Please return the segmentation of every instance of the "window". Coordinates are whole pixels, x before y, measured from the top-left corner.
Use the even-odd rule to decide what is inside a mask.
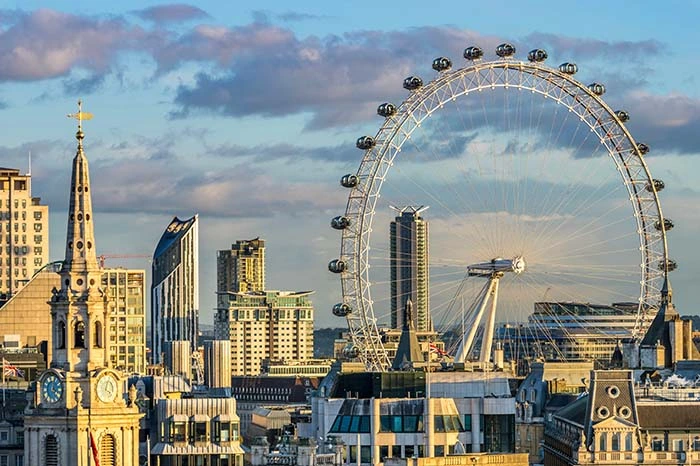
[[[611,444],[611,450],[614,451],[620,451],[620,433],[616,432],[615,431],[612,435]]]
[[[9,432],[5,430],[1,431],[0,432],[0,442],[7,442],[9,437]]]
[[[392,457],[397,458],[401,458],[402,456],[401,449],[401,445],[392,445]]]
[[[101,348],[103,343],[102,342],[102,326],[101,322],[97,321],[94,326],[93,345],[93,346],[97,348]]]
[[[599,451],[603,451],[603,452],[607,450],[607,435],[608,434],[603,433],[599,434]]]
[[[383,462],[385,461],[383,460],[389,456],[389,449],[388,445],[380,445],[379,456],[380,454],[380,461]]]
[[[75,324],[74,333],[74,348],[85,348],[85,325],[82,321]]]
[[[632,433],[627,433],[625,436],[625,450],[627,451],[631,451],[633,450],[632,443],[633,443],[632,440],[633,440]]]
[[[186,423],[182,421],[176,422],[170,422],[170,442],[186,442]]]
[[[659,437],[654,437],[652,440],[651,444],[653,452],[654,451],[663,451],[664,449],[663,440],[658,438]]]
[[[471,431],[472,429],[472,415],[470,414],[465,414],[464,417],[464,429],[467,431]]]
[[[434,456],[437,457],[441,457],[445,456],[445,452],[444,447],[443,445],[435,445]]]
[[[7,455],[0,455],[0,466],[9,466],[9,456]]]
[[[116,466],[115,443],[115,438],[110,434],[104,434],[100,441],[100,452],[99,450],[100,458],[100,466]]]
[[[52,435],[47,435],[44,441],[44,466],[58,466],[58,442],[56,436]]]
[[[505,415],[488,415],[484,416],[484,428],[483,426],[484,435],[485,451],[490,452],[498,452],[511,453],[515,451],[515,417],[512,413]]]
[[[20,454],[15,456],[15,466],[24,466],[23,455]]]
[[[201,422],[193,422],[193,442],[207,442],[207,422]]]

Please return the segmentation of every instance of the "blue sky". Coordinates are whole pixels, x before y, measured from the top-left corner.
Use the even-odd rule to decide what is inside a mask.
[[[700,229],[698,125],[700,121],[700,86],[695,75],[700,59],[694,50],[700,40],[695,21],[700,13],[697,2],[636,2],[633,8],[623,2],[485,2],[435,2],[432,9],[425,2],[361,1],[350,4],[316,1],[295,3],[259,1],[249,8],[216,1],[179,4],[127,0],[110,5],[92,1],[0,1],[0,118],[5,128],[0,139],[0,165],[25,169],[29,150],[33,157],[34,192],[51,206],[51,258],[61,260],[64,244],[68,175],[74,148],[74,122],[65,118],[80,96],[96,118],[86,124],[86,151],[91,162],[98,252],[113,254],[151,254],[169,219],[200,213],[201,322],[211,322],[215,282],[215,252],[236,240],[261,236],[267,240],[267,272],[269,289],[316,289],[317,326],[345,325],[330,314],[330,306],[340,298],[339,281],[325,270],[328,260],[338,255],[340,237],[327,226],[330,218],[343,212],[347,194],[338,187],[339,176],[357,169],[361,154],[353,147],[356,136],[375,133],[380,124],[373,110],[386,99],[398,103],[405,97],[400,80],[416,71],[428,76],[431,58],[445,54],[462,67],[461,51],[468,45],[490,46],[508,40],[515,44],[522,59],[530,48],[542,47],[550,51],[550,65],[572,60],[579,64],[581,80],[599,80],[607,85],[606,102],[633,112],[629,127],[637,139],[652,145],[648,161],[653,175],[668,182],[662,198],[665,214],[677,222],[669,236],[671,255],[681,264],[672,281],[681,313],[696,314],[694,283],[700,268],[700,254],[695,245]],[[144,261],[115,261],[111,264],[149,268]]]

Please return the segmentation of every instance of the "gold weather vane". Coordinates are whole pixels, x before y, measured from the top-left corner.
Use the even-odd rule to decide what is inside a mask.
[[[82,120],[89,120],[93,118],[93,114],[89,112],[82,112],[82,100],[78,100],[78,112],[76,113],[68,114],[67,117],[77,119],[78,121],[78,130],[81,131],[82,129]]]

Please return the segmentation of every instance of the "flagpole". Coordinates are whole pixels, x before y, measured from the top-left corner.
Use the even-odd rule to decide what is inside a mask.
[[[3,408],[5,407],[6,403],[5,393],[6,387],[5,388],[6,383],[5,378],[5,364],[6,360],[3,356],[2,365],[2,404]]]

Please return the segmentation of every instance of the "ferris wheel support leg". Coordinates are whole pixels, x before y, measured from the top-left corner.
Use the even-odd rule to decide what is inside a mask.
[[[482,294],[483,298],[479,306],[479,310],[470,327],[467,333],[462,336],[462,340],[455,356],[455,362],[461,363],[465,362],[470,349],[471,349],[480,320],[481,321],[484,311],[494,287],[494,280],[491,278],[486,286],[486,292]]]
[[[479,362],[486,364],[490,363],[493,336],[494,332],[495,320],[498,296],[498,290],[500,277],[496,276],[489,279],[493,282],[491,294],[491,307],[485,325],[484,334],[482,340]]]

